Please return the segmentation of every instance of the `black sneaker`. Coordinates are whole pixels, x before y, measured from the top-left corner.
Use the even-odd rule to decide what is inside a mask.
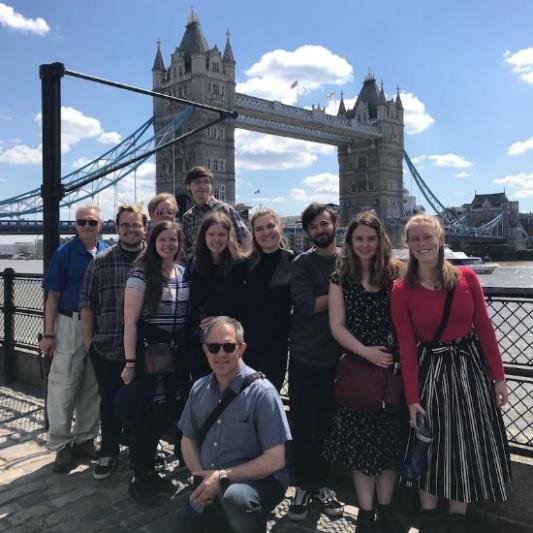
[[[311,499],[310,494],[306,490],[296,486],[296,491],[291,504],[289,507],[288,514],[289,519],[296,521],[301,521],[305,519],[307,515],[308,511],[308,507],[310,503]]]
[[[93,471],[93,475],[94,479],[99,480],[106,479],[112,475],[117,466],[117,459],[114,457],[105,456],[100,458],[95,466]]]
[[[150,481],[148,476],[136,477],[132,476],[129,483],[129,493],[133,499],[142,504],[147,505],[155,505],[159,502],[159,498],[154,489],[153,483]]]
[[[153,490],[157,495],[161,495],[171,497],[175,494],[176,490],[177,490],[173,483],[169,479],[154,472],[147,477],[151,485]]]
[[[73,468],[74,464],[74,456],[72,446],[69,444],[57,452],[53,465],[54,472],[59,473],[67,473]]]
[[[322,487],[314,498],[321,508],[322,512],[331,517],[337,517],[342,516],[343,512],[343,505],[337,500],[336,493],[331,489],[327,487]]]

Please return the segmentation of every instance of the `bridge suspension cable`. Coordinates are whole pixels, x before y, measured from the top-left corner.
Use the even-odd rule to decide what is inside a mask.
[[[181,127],[193,111],[192,106],[187,106],[172,120],[161,129],[158,134],[146,138],[147,131],[153,124],[153,117],[146,121],[134,132],[117,145],[89,163],[63,177],[62,182],[67,192],[61,202],[61,207],[67,207],[85,200],[114,185],[136,170],[146,159],[163,146],[174,141]],[[0,201],[0,218],[13,217],[18,217],[28,214],[42,212],[43,207],[40,187],[25,193]],[[86,188],[91,183],[91,189]]]
[[[406,152],[404,150],[403,155],[411,174],[424,197],[433,210],[442,220],[447,233],[458,236],[471,237],[482,237],[487,238],[496,237],[500,237],[503,232],[504,211],[499,212],[495,218],[479,226],[475,227],[467,225],[468,213],[458,217],[449,209],[445,207],[435,194],[431,190],[422,177]]]

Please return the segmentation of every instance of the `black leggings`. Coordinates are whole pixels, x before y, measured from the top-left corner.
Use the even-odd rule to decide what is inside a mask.
[[[142,409],[132,418],[130,428],[130,452],[134,465],[134,473],[135,477],[140,477],[148,475],[154,471],[155,460],[157,445],[163,433],[169,430],[176,416],[176,401],[160,403],[152,403]]]

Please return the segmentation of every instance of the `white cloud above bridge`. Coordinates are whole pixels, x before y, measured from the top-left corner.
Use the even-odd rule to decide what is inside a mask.
[[[513,71],[519,75],[520,79],[530,84],[533,84],[533,47],[521,49],[513,53],[509,50],[505,52],[504,57],[505,62],[511,65]]]
[[[518,141],[509,146],[507,150],[508,155],[515,156],[524,154],[529,151],[533,149],[533,137],[531,137],[524,141]]]
[[[504,176],[506,177],[494,179],[493,182],[497,184],[508,186],[512,189],[514,198],[529,198],[533,197],[533,173],[527,173],[523,172],[517,174]]]
[[[426,110],[425,104],[415,95],[409,92],[401,92],[400,95],[404,109],[404,116],[405,132],[410,135],[415,135],[423,132],[429,128],[435,121],[435,120]]]
[[[329,202],[338,203],[339,185],[339,179],[338,175],[327,172],[309,176],[302,181],[303,187],[292,188],[289,195],[292,200],[303,202],[310,202],[315,201],[327,203]]]
[[[236,169],[257,170],[283,170],[297,168],[306,168],[316,162],[320,154],[334,154],[335,148],[331,146],[289,138],[275,136],[239,129],[235,131],[236,147]]]
[[[428,155],[427,158],[431,161],[434,166],[438,167],[461,168],[468,168],[474,165],[472,162],[461,156],[453,153],[442,154]]]
[[[40,17],[34,18],[34,19],[26,17],[17,11],[12,7],[4,3],[0,3],[0,25],[4,26],[13,30],[43,36],[49,33],[50,27],[44,18]]]
[[[263,98],[280,101],[287,104],[295,104],[299,94],[306,94],[325,85],[343,85],[353,80],[353,68],[346,60],[328,49],[320,45],[304,45],[292,51],[278,49],[263,54],[260,59],[245,72],[247,79],[243,82],[237,84],[236,91]],[[290,88],[296,81],[298,86]]]

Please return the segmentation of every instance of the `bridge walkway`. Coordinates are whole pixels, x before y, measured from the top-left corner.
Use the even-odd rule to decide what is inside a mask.
[[[175,531],[179,511],[189,494],[187,475],[169,455],[168,474],[176,487],[176,494],[171,500],[154,507],[143,507],[130,498],[127,491],[129,475],[127,460],[124,456],[118,469],[109,479],[102,481],[93,480],[91,463],[82,463],[67,475],[55,474],[52,469],[54,455],[45,448],[43,401],[39,392],[26,386],[1,386],[0,391],[0,532],[8,531],[12,533],[63,532],[90,533],[94,532],[119,533],[133,530],[144,533],[162,533]],[[344,517],[337,519],[330,519],[313,508],[304,522],[290,522],[286,515],[293,488],[289,489],[283,502],[276,508],[268,525],[268,531],[272,533],[311,532],[338,533],[353,532],[357,522],[357,510],[350,487],[343,482],[338,493],[341,500],[346,503]],[[490,517],[473,511],[471,517],[472,533],[533,533],[533,526],[509,525],[503,526]],[[415,533],[419,530],[412,525],[409,533]]]

